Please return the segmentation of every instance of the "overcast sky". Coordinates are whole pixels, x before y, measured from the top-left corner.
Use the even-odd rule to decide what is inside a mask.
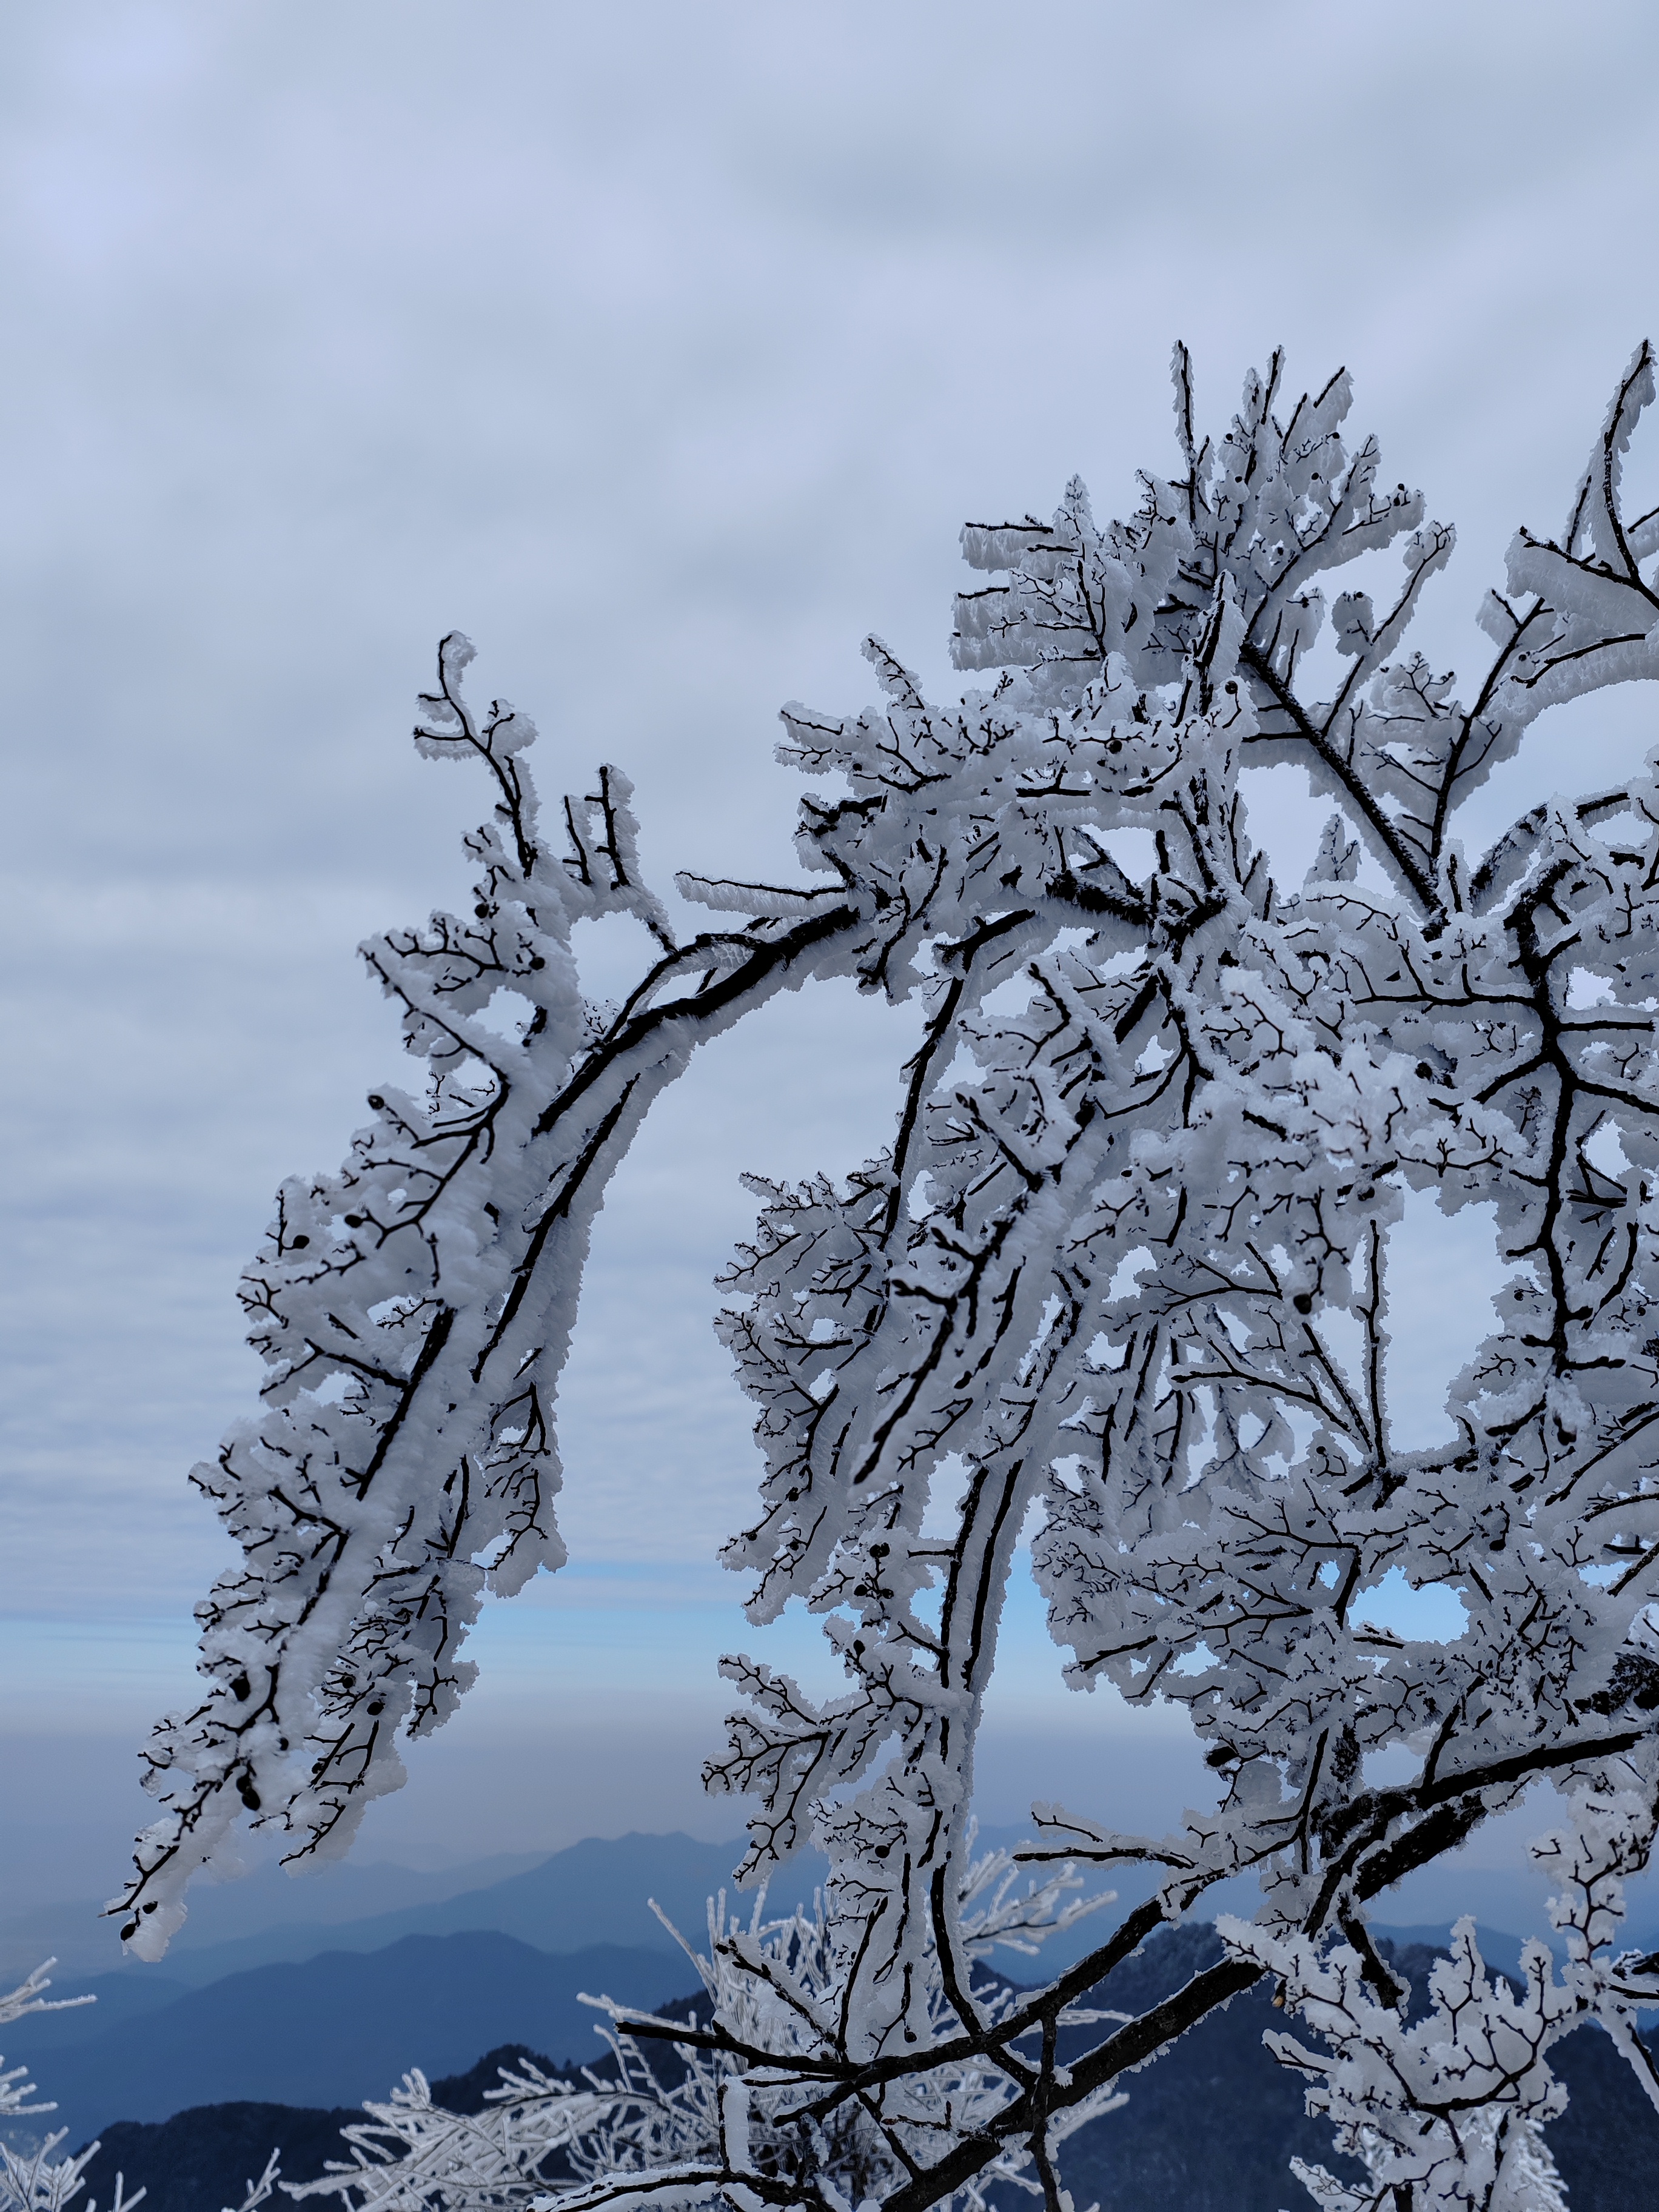
[[[1189,0],[1042,5],[353,0],[55,5],[0,15],[0,216],[8,325],[3,485],[5,1040],[0,1652],[10,1858],[25,1897],[112,1888],[134,1813],[131,1747],[152,1714],[189,1693],[190,1608],[226,1555],[185,1474],[252,1392],[233,1287],[284,1174],[335,1164],[397,1038],[353,957],[359,937],[463,895],[458,837],[485,803],[479,783],[416,761],[405,733],[439,635],[462,626],[479,645],[477,682],[537,716],[544,790],[616,760],[635,778],[652,868],[786,869],[793,782],[769,761],[780,702],[865,703],[860,638],[875,628],[941,688],[961,520],[1050,509],[1073,471],[1121,513],[1137,467],[1170,467],[1169,348],[1186,337],[1212,423],[1276,342],[1299,389],[1346,362],[1390,473],[1419,483],[1462,539],[1424,624],[1440,665],[1474,665],[1473,611],[1517,522],[1555,527],[1631,347],[1656,325],[1653,191],[1659,37],[1651,5]],[[732,1833],[737,1816],[694,1787],[721,1707],[714,1654],[752,1638],[711,1557],[755,1480],[746,1417],[709,1331],[710,1279],[751,1212],[736,1174],[846,1167],[884,1141],[910,1018],[829,989],[778,1006],[714,1049],[659,1111],[602,1222],[564,1419],[573,1569],[486,1622],[483,1685],[365,1832],[366,1847],[417,1861],[559,1844],[631,1825]],[[1171,1730],[1057,1692],[1034,1607],[1022,1604],[986,1766],[987,1811],[1012,1818],[1059,1740],[1091,1746],[1097,1802],[1163,1822],[1196,1787]],[[1649,744],[1641,701],[1556,715],[1477,806],[1483,831],[1562,780],[1595,781]],[[1426,1341],[1469,1306],[1455,1252],[1419,1319]],[[594,945],[599,984],[634,948]]]

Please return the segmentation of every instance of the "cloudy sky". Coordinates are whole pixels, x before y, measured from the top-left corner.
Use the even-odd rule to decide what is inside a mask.
[[[148,1719],[188,1692],[191,1606],[226,1555],[185,1474],[252,1391],[233,1287],[283,1175],[335,1163],[397,1037],[353,957],[360,936],[462,896],[458,839],[483,801],[463,774],[418,763],[405,733],[439,635],[462,626],[479,645],[478,683],[537,716],[545,789],[614,759],[635,777],[651,866],[760,874],[787,866],[793,783],[769,759],[780,702],[865,702],[859,639],[875,628],[942,688],[960,520],[1048,508],[1076,471],[1106,512],[1132,502],[1135,468],[1170,466],[1168,352],[1188,340],[1212,422],[1274,343],[1299,384],[1347,362],[1386,461],[1462,532],[1424,624],[1440,665],[1473,665],[1472,611],[1517,522],[1554,527],[1631,347],[1658,323],[1652,240],[1659,34],[1650,5],[1434,0],[1163,0],[1163,5],[649,0],[195,0],[195,5],[58,2],[0,15],[0,249],[8,322],[3,493],[5,1037],[0,1640],[8,1864],[22,1900],[112,1888],[134,1814],[132,1747]],[[424,1863],[637,1826],[734,1831],[694,1783],[722,1705],[712,1659],[749,1632],[711,1556],[754,1480],[746,1418],[708,1329],[712,1276],[750,1210],[736,1174],[847,1166],[883,1140],[908,1018],[829,990],[775,1008],[713,1050],[659,1112],[602,1222],[564,1419],[573,1569],[486,1621],[483,1684],[368,1827],[364,1848]],[[1057,1692],[1033,1607],[1021,1603],[986,1763],[988,1813],[1052,1790],[1054,1747],[1127,1821],[1167,1819],[1199,1785],[1173,1733]],[[1547,720],[1468,826],[1476,836],[1561,780],[1595,781],[1652,742],[1638,700]],[[1419,1319],[1430,1342],[1468,1305],[1451,1251]],[[599,987],[634,953],[609,939],[591,948]]]

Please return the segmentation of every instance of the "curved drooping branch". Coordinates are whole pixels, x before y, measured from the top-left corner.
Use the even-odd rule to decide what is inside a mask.
[[[459,1650],[487,1589],[509,1593],[563,1557],[552,1510],[560,1477],[552,1415],[592,1223],[610,1178],[653,1103],[703,1042],[805,976],[860,917],[849,902],[674,947],[659,903],[641,885],[626,780],[607,768],[592,799],[564,803],[571,852],[561,861],[537,842],[536,802],[521,750],[533,729],[500,702],[478,723],[459,691],[470,647],[448,639],[419,740],[482,758],[498,785],[497,819],[468,841],[481,871],[470,919],[443,916],[364,946],[370,969],[404,1012],[406,1042],[431,1067],[425,1098],[381,1092],[340,1176],[285,1186],[267,1244],[244,1279],[243,1297],[266,1368],[264,1415],[232,1430],[216,1461],[194,1473],[245,1553],[201,1608],[206,1696],[194,1710],[159,1726],[145,1752],[149,1784],[167,1814],[140,1841],[134,1881],[117,1904],[131,1948],[156,1956],[183,1916],[181,1889],[244,1812],[288,1833],[290,1863],[343,1850],[368,1802],[401,1781],[398,1726],[417,1735],[443,1721],[474,1672]],[[607,910],[635,913],[668,947],[621,1010],[594,1009],[580,997],[569,943],[574,920]],[[516,993],[525,1016],[512,1038],[479,1019],[498,989]]]

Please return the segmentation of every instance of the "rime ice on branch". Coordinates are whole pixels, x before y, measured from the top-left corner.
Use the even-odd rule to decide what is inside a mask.
[[[1375,442],[1344,443],[1348,380],[1284,405],[1277,358],[1218,441],[1199,439],[1185,352],[1175,365],[1182,473],[1103,529],[1075,483],[1052,521],[967,529],[963,551],[990,581],[957,600],[957,662],[994,683],[936,706],[885,646],[868,644],[884,701],[856,720],[787,709],[785,757],[851,788],[803,801],[798,848],[812,886],[679,881],[744,926],[678,951],[640,882],[621,778],[566,811],[569,858],[542,849],[514,715],[470,718],[452,642],[420,743],[479,757],[498,785],[476,913],[368,949],[432,1074],[421,1103],[386,1096],[339,1180],[289,1188],[246,1296],[270,1367],[269,1412],[199,1475],[249,1555],[205,1609],[206,1703],[159,1733],[149,1755],[168,1816],[142,1840],[131,1941],[159,1950],[183,1884],[242,1804],[292,1832],[295,1856],[340,1844],[366,1798],[396,1782],[395,1728],[435,1726],[465,1679],[455,1651],[481,1595],[557,1562],[550,1415],[592,1212],[641,1115],[697,1043],[785,984],[837,973],[927,1009],[891,1149],[847,1182],[770,1188],[721,1317],[767,1458],[758,1517],[726,1549],[764,1622],[797,1595],[821,1616],[849,1686],[823,1705],[758,1662],[726,1662],[745,1701],[710,1784],[759,1796],[746,1871],[761,1875],[811,1836],[828,1851],[836,1999],[792,2063],[832,2107],[984,2059],[1015,2086],[992,2117],[898,2164],[889,2212],[921,2212],[1022,2142],[1054,2205],[1049,2151],[1071,2112],[1265,1971],[1336,2050],[1332,2067],[1285,2045],[1396,2209],[1555,2203],[1536,2123],[1551,2107],[1550,2043],[1594,2013],[1650,2080],[1632,2012],[1659,1999],[1659,1963],[1617,1956],[1622,1876],[1647,1863],[1659,1779],[1659,785],[1644,765],[1613,790],[1539,804],[1485,855],[1463,854],[1455,811],[1547,706],[1659,671],[1658,514],[1626,515],[1620,474],[1654,370],[1645,345],[1619,388],[1559,539],[1520,533],[1480,620],[1492,648],[1468,706],[1405,642],[1421,592],[1453,545],[1414,493],[1382,488]],[[1035,1506],[1036,1570],[1073,1682],[1184,1704],[1224,1795],[1167,1838],[1107,1832],[1045,1807],[1038,1853],[1156,1863],[1164,1886],[1085,1962],[1005,2018],[970,1991],[958,1901],[978,1721],[1015,1542]],[[1449,2056],[1418,2065],[1365,1922],[1370,1901],[1544,1778],[1564,1794],[1565,1978],[1539,1957],[1521,1998],[1443,1995]],[[1409,1191],[1494,1206],[1507,1277],[1497,1329],[1450,1387],[1451,1445],[1402,1450],[1385,1401],[1392,1230]],[[1224,1963],[1060,2069],[1054,2022],[1103,1970],[1241,1870],[1260,1877],[1264,1906]],[[1250,840],[1240,769],[1297,762],[1335,808],[1305,884],[1278,884]],[[571,919],[616,905],[647,921],[665,952],[614,1019],[584,1008],[568,954]],[[1449,1644],[1372,1627],[1364,1595],[1389,1570],[1463,1592],[1468,1625]],[[1316,580],[1393,546],[1402,558],[1390,602]],[[536,1008],[509,1048],[473,1018],[502,984]],[[1329,699],[1310,695],[1309,649],[1329,624],[1342,674]],[[719,2020],[710,2042],[738,2069],[777,2066]],[[1414,1778],[1368,1786],[1367,1757],[1403,1746]],[[945,1461],[966,1472],[956,1504],[936,1494]]]
[[[59,2129],[26,2151],[0,2140],[0,2212],[62,2212],[85,2190],[84,2173],[101,2147],[94,2141],[77,2154],[58,2155],[66,2140],[68,2130]],[[93,1995],[50,2001],[44,1993],[51,1985],[48,1971],[57,1961],[49,1958],[15,1988],[0,1996],[0,2028],[27,2015],[79,2008],[94,2002]],[[21,2118],[47,2114],[57,2109],[53,2100],[31,2101],[39,2094],[25,2065],[4,2069],[0,2060],[0,2127]],[[118,2174],[110,2212],[133,2212],[148,2194],[143,2188],[127,2194],[123,2176]],[[94,2203],[88,2203],[83,2212],[98,2212]]]
[[[416,746],[428,757],[476,760],[495,783],[495,817],[465,841],[477,872],[471,913],[372,939],[362,950],[371,971],[402,1012],[406,1047],[428,1069],[422,1091],[380,1091],[339,1175],[285,1184],[264,1246],[242,1280],[252,1340],[266,1362],[262,1414],[232,1429],[217,1459],[193,1472],[246,1556],[200,1607],[206,1695],[198,1708],[159,1726],[145,1752],[148,1785],[167,1813],[140,1840],[123,1933],[140,1955],[158,1956],[183,1916],[181,1889],[244,1811],[290,1835],[289,1863],[343,1851],[368,1802],[402,1782],[398,1735],[423,1734],[446,1719],[475,1671],[459,1651],[486,1589],[507,1595],[563,1559],[551,1505],[561,1480],[551,1418],[592,1220],[607,1181],[654,1097],[684,1066],[694,1045],[782,986],[798,982],[845,912],[675,945],[659,902],[641,884],[627,778],[604,768],[592,794],[564,801],[556,845],[545,844],[522,754],[534,726],[500,701],[480,718],[461,695],[471,646],[453,635],[440,648],[439,690],[422,699]],[[583,1000],[570,945],[574,921],[613,911],[635,915],[659,940],[663,955],[614,1019]],[[480,1018],[500,990],[524,1003],[519,1036],[506,1039]]]
[[[982,2132],[1016,2092],[997,2065],[973,2057],[894,2084],[879,2100],[850,2099],[819,2112],[820,2081],[796,2077],[797,2061],[811,2058],[840,1996],[840,1948],[821,1913],[768,1922],[758,1902],[745,1922],[710,1908],[708,1955],[687,1954],[708,2001],[688,2021],[629,2021],[610,2000],[586,1999],[608,2017],[609,2059],[580,2086],[527,2064],[506,2071],[479,2115],[454,2114],[434,2104],[427,2080],[416,2071],[346,2136],[352,2155],[291,2193],[299,2197],[334,2196],[355,2212],[405,2212],[435,2203],[449,2212],[490,2212],[557,2201],[562,2212],[618,2212],[721,2193],[735,2202],[797,2202],[803,2182],[848,2211],[906,2179],[907,2162],[968,2130]],[[1021,1896],[1007,1853],[969,1856],[958,1905],[965,1911],[969,1952],[1067,1926],[1104,1900],[1060,1899],[1078,1882],[1064,1875]],[[1042,2194],[1028,2146],[1006,2145],[957,2193],[945,2212],[987,2212],[986,2184]],[[709,2018],[773,2063],[758,2069],[710,2046]],[[1069,2112],[1064,2134],[1124,2100],[1104,2092]],[[981,1992],[994,2019],[1012,2011],[1014,1992],[1002,1981]],[[952,2024],[936,1984],[932,2004],[936,2033]],[[1085,2008],[1067,2021],[1086,2028],[1101,2016]],[[565,2179],[554,2201],[547,2193],[562,2167]]]

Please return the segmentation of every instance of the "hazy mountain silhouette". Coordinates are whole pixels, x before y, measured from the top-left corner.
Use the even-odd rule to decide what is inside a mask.
[[[45,2051],[27,2016],[6,2031],[7,2064],[24,2063],[59,2110],[51,2121],[82,2142],[114,2120],[159,2121],[191,2106],[239,2100],[334,2107],[384,2097],[408,2068],[417,2065],[430,2076],[455,2072],[494,2044],[517,2039],[559,2060],[600,2056],[597,2012],[578,2002],[578,1992],[611,1994],[627,2003],[649,2006],[684,1989],[691,1971],[683,1955],[603,1944],[555,1958],[496,1931],[474,1931],[446,1936],[410,1936],[374,1954],[331,1952],[299,1964],[276,1964],[232,1975],[58,2051]]]
[[[694,1947],[705,1948],[708,1899],[724,1888],[732,1905],[745,1913],[753,1907],[753,1895],[738,1891],[731,1875],[744,1849],[742,1839],[709,1844],[676,1832],[664,1836],[632,1833],[613,1839],[588,1838],[522,1872],[479,1888],[326,1926],[296,1922],[270,1926],[235,1941],[170,1954],[162,1970],[172,1978],[198,1988],[232,1972],[282,1960],[298,1961],[328,1950],[376,1951],[410,1935],[445,1936],[480,1929],[500,1932],[550,1954],[569,1953],[605,1942],[684,1957],[651,1908],[653,1898]],[[817,1854],[807,1854],[772,1887],[769,1905],[785,1910],[810,1900],[825,1868]]]
[[[478,1890],[546,1861],[546,1852],[492,1855],[434,1872],[382,1861],[341,1861],[295,1876],[270,1861],[232,1881],[196,1882],[189,1891],[189,1917],[170,1947],[167,1972],[187,1952],[243,1938],[269,1926],[301,1923],[323,1931],[335,1923]],[[117,1918],[104,1916],[102,1898],[52,1900],[0,1919],[0,1987],[10,1987],[49,1954],[59,1961],[59,1978],[150,1971],[122,1955]]]

